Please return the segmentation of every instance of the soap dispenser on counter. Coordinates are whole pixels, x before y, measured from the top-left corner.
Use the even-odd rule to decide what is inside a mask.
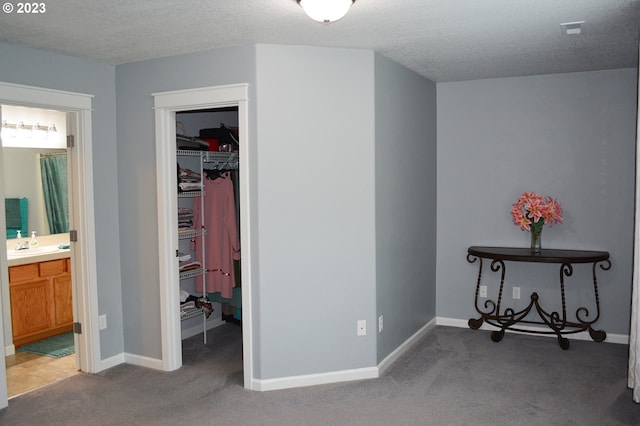
[[[32,248],[34,248],[38,246],[38,242],[36,238],[36,231],[32,231],[31,238],[29,242],[29,246]]]
[[[16,244],[15,250],[20,250],[23,248],[21,243],[20,241],[22,238],[21,231],[17,229]]]

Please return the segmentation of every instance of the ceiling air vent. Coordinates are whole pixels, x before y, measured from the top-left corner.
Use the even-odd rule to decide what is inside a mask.
[[[576,22],[561,23],[562,33],[566,35],[578,35],[582,33],[582,25],[586,22],[584,21],[574,21]]]

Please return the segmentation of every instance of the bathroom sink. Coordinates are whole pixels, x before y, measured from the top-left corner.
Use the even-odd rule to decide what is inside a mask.
[[[51,253],[61,250],[57,245],[53,245],[51,246],[45,246],[32,248],[21,250],[10,250],[7,252],[7,256],[10,260],[12,258],[33,256]]]

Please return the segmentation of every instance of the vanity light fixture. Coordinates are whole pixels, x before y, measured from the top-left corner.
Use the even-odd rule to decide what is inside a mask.
[[[16,136],[18,132],[27,133],[31,134],[36,131],[38,132],[42,132],[47,135],[52,132],[58,132],[54,123],[49,126],[44,126],[39,123],[33,124],[25,124],[24,122],[16,123],[8,123],[5,119],[2,123],[2,129],[5,130],[13,129],[13,134],[10,136]]]
[[[48,146],[47,141],[51,136],[54,140],[58,138],[58,131],[54,123],[46,127],[40,123],[30,124],[26,124],[22,121],[18,123],[10,123],[4,120],[1,127],[0,134],[0,138],[2,142],[1,146],[6,147],[26,147],[57,148],[65,146]]]
[[[44,109],[7,105],[0,105],[0,146],[15,148],[67,149],[66,112]]]
[[[303,9],[310,18],[316,21],[328,24],[336,21],[344,17],[347,13],[355,0],[295,0]]]

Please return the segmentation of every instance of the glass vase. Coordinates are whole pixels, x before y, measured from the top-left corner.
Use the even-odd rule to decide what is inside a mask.
[[[531,252],[534,253],[540,253],[541,249],[541,238],[542,228],[536,230],[532,228],[530,234],[531,232]]]

